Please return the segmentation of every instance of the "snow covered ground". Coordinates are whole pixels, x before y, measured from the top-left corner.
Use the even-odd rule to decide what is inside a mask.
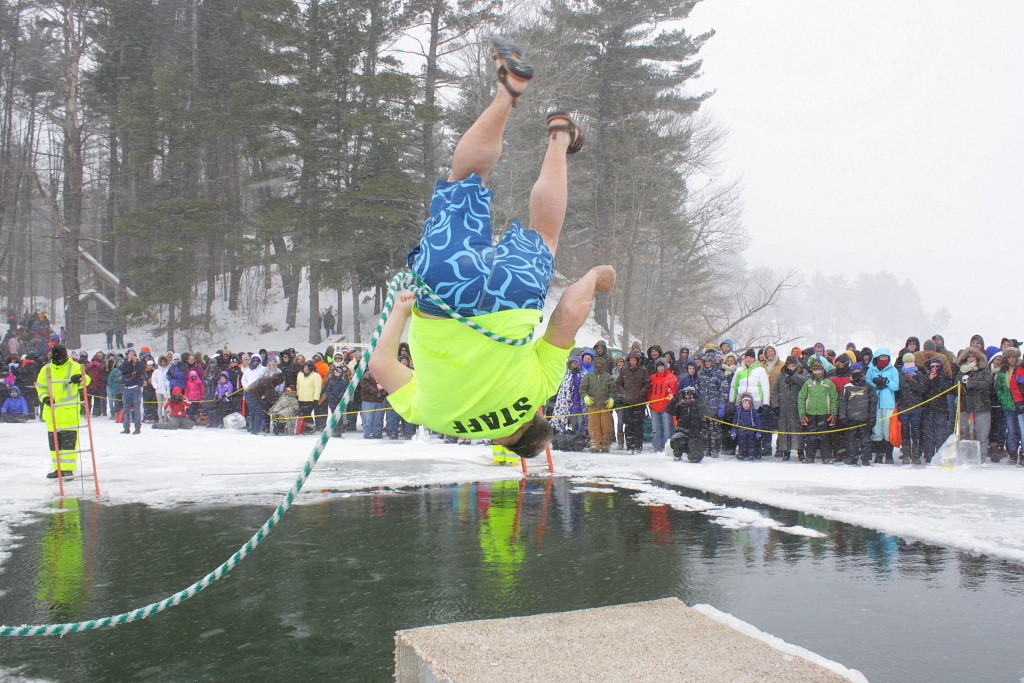
[[[909,538],[1024,563],[1024,470],[1003,464],[954,469],[914,469],[891,466],[864,468],[776,461],[743,463],[727,456],[694,464],[651,453],[636,456],[555,452],[556,474],[571,476],[579,491],[606,485],[632,491],[640,504],[663,504],[712,516],[715,522],[733,528],[759,526],[786,533],[814,536],[821,532],[800,527],[787,527],[757,511],[741,505],[724,506],[657,485],[653,480],[815,514]],[[141,435],[125,435],[107,418],[98,418],[94,425],[103,502],[107,504],[141,503],[156,506],[274,503],[289,488],[315,442],[314,436],[252,436],[245,432],[198,428],[188,431],[155,431],[145,425]],[[428,439],[410,441],[367,441],[350,432],[342,439],[332,439],[298,502],[365,489],[520,478],[519,468],[491,466],[488,445],[455,446]],[[0,569],[17,539],[11,530],[32,513],[50,510],[57,493],[57,483],[44,477],[50,468],[42,422],[0,426],[5,436],[0,462],[5,481],[0,493]],[[85,476],[66,483],[68,495],[92,496],[93,483]],[[542,458],[531,464],[531,474],[547,475]],[[92,468],[85,460],[79,470],[88,473]]]

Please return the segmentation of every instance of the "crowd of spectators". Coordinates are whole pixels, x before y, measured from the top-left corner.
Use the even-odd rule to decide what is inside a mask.
[[[922,342],[910,336],[900,350],[861,348],[851,342],[838,352],[821,343],[807,348],[794,347],[783,357],[773,345],[737,350],[730,339],[695,351],[683,346],[677,353],[653,344],[644,351],[638,341],[624,355],[601,341],[570,356],[563,381],[546,408],[556,432],[555,448],[636,454],[649,449],[696,461],[725,454],[748,460],[777,459],[856,465],[891,463],[926,464],[960,424],[961,438],[977,440],[984,460],[1024,465],[1021,436],[1024,431],[1024,368],[1017,339],[1003,338],[998,346],[987,346],[979,334],[955,354],[938,334]],[[292,349],[236,353],[223,349],[209,356],[196,353],[153,353],[146,345],[137,351],[129,346],[125,352],[103,351],[77,357],[88,376],[92,415],[122,421],[124,434],[139,434],[143,423],[162,429],[241,427],[256,435],[319,432],[343,399],[360,357],[345,345],[306,357]],[[10,391],[0,408],[0,421],[21,421],[38,415],[39,403],[34,383],[59,335],[52,335],[45,314],[37,313],[15,321],[7,339],[8,359],[0,374]],[[390,408],[386,393],[366,371],[334,435],[361,427],[364,438],[410,439],[417,429]],[[407,343],[398,349],[401,363],[414,367]]]

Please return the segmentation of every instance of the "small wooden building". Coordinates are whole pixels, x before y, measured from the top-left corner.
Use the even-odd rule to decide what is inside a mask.
[[[82,292],[79,297],[80,304],[83,316],[83,333],[88,334],[102,333],[116,326],[116,318],[114,312],[116,306],[102,293],[94,289],[90,289]]]

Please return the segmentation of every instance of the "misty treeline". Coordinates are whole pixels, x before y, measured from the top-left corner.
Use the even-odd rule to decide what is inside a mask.
[[[752,273],[741,258],[744,240],[735,185],[712,180],[719,133],[699,109],[710,94],[699,87],[700,50],[712,34],[693,35],[684,29],[695,0],[558,0],[512,3],[489,0],[50,0],[0,0],[0,296],[19,312],[37,297],[63,298],[70,346],[79,346],[81,290],[95,287],[117,303],[119,315],[157,325],[173,350],[175,334],[210,326],[216,301],[266,324],[308,325],[310,343],[320,342],[319,314],[329,305],[359,339],[357,305],[368,298],[380,307],[389,276],[401,269],[419,234],[434,180],[445,174],[453,143],[494,94],[495,80],[486,35],[512,35],[526,47],[538,74],[510,122],[503,159],[488,183],[495,189],[494,218],[499,229],[524,214],[546,141],[543,114],[552,107],[576,112],[588,136],[585,151],[571,160],[569,214],[556,260],[560,277],[570,281],[597,263],[613,263],[619,271],[619,287],[596,302],[597,319],[620,345],[632,336],[663,343],[715,341],[764,314],[793,283],[792,274]],[[259,320],[260,303],[273,290],[288,300],[284,321]],[[309,320],[298,320],[301,290]]]

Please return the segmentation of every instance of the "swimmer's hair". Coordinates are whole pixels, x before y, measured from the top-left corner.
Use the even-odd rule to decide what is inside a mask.
[[[514,444],[505,446],[508,450],[520,457],[531,458],[541,454],[551,442],[554,431],[548,420],[537,412],[529,423],[519,440]]]

